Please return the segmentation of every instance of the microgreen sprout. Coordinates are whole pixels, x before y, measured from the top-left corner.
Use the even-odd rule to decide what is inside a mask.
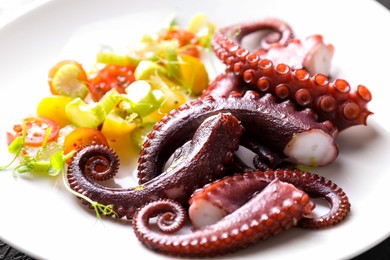
[[[178,16],[174,13],[169,16],[171,17],[168,17],[168,26],[166,27],[170,28],[174,28],[178,26],[177,17]]]
[[[20,136],[14,139],[11,143],[8,148],[9,153],[14,154],[15,154],[14,158],[11,161],[11,162],[6,165],[2,166],[0,166],[0,170],[4,170],[9,168],[16,160],[20,154],[23,148],[25,140],[27,128],[26,123],[23,119],[22,126],[22,136]]]
[[[97,218],[100,219],[100,214],[109,215],[113,214],[118,215],[113,209],[113,205],[104,205],[92,200],[89,198],[71,189],[68,184],[65,177],[64,170],[66,166],[66,161],[70,159],[75,153],[75,151],[70,152],[64,156],[62,149],[59,150],[52,154],[49,159],[42,159],[47,152],[46,150],[51,148],[48,145],[48,139],[52,129],[48,127],[45,133],[44,140],[41,146],[34,156],[28,154],[23,154],[24,145],[27,129],[25,120],[22,122],[23,130],[22,135],[14,139],[8,147],[9,152],[16,155],[15,156],[12,161],[6,165],[0,166],[0,170],[6,170],[12,165],[19,156],[21,156],[21,163],[14,168],[13,171],[14,175],[17,173],[24,173],[28,172],[36,174],[46,174],[54,177],[62,173],[64,185],[69,192],[91,204],[91,205],[95,210]]]
[[[93,71],[96,75],[100,70],[100,65],[107,64],[122,66],[134,66],[136,70],[130,70],[137,81],[143,80],[151,83],[138,102],[132,102],[132,94],[119,92],[114,89],[108,92],[95,103],[86,102],[85,96],[88,91],[85,85],[87,78],[75,74],[84,74],[81,64],[75,61],[66,62],[59,67],[52,68],[53,74],[50,81],[51,90],[72,99],[61,105],[61,116],[66,117],[66,125],[70,124],[76,127],[87,127],[95,129],[110,122],[117,127],[124,126],[125,131],[117,131],[120,138],[127,131],[133,131],[131,135],[133,141],[141,147],[137,138],[141,140],[152,127],[155,120],[187,101],[187,96],[198,95],[204,88],[209,79],[201,61],[192,59],[199,58],[201,50],[205,50],[215,71],[216,67],[211,58],[212,52],[211,43],[216,26],[208,21],[205,14],[199,14],[191,22],[184,36],[174,13],[168,20],[161,33],[167,33],[167,38],[148,34],[143,36],[138,47],[130,49],[127,53],[116,53],[111,46],[102,46],[96,58],[96,67]],[[13,174],[31,173],[54,177],[62,174],[64,186],[70,193],[90,204],[94,209],[98,220],[102,214],[119,216],[114,210],[114,205],[104,205],[72,189],[66,178],[66,162],[73,156],[74,152],[67,153],[59,137],[57,142],[53,141],[57,137],[57,128],[45,125],[45,134],[42,141],[42,129],[39,129],[39,142],[31,143],[29,139],[35,134],[30,134],[30,125],[28,121],[23,120],[22,128],[22,134],[18,131],[17,136],[8,147],[9,153],[16,155],[11,162],[4,166],[0,166],[0,170],[5,170],[18,163],[13,169]],[[181,157],[169,167],[174,168],[185,158]],[[139,185],[135,190],[142,190],[145,186]],[[122,78],[113,78],[114,82],[122,81]],[[107,131],[110,135],[115,131]],[[129,128],[125,123],[132,124]],[[140,93],[138,90],[130,93]],[[56,113],[47,113],[52,116]],[[63,124],[57,124],[61,128]],[[48,110],[48,106],[43,106]]]
[[[65,174],[63,174],[63,182],[66,189],[72,194],[84,200],[90,204],[94,209],[96,216],[100,221],[101,219],[101,214],[106,215],[110,215],[115,214],[113,215],[120,216],[114,211],[113,207],[115,206],[112,204],[106,205],[99,203],[96,201],[94,201],[86,196],[82,194],[71,189],[65,177]]]
[[[17,144],[14,145],[18,147],[16,151],[16,156],[14,160],[20,155],[20,164],[16,166],[13,170],[14,175],[17,173],[24,173],[29,172],[37,174],[47,174],[51,176],[55,176],[61,173],[65,160],[69,159],[71,155],[64,156],[62,150],[57,151],[47,160],[43,159],[48,152],[49,149],[48,144],[48,139],[51,133],[52,129],[51,127],[48,127],[45,132],[44,139],[41,146],[34,156],[32,156],[27,153],[21,155],[22,150],[24,142],[22,142],[17,138],[10,144],[9,149],[13,150],[16,148],[10,148],[16,140]],[[10,166],[11,164],[7,165]]]

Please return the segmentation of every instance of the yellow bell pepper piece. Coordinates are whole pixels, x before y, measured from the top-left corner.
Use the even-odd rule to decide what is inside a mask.
[[[128,120],[123,119],[116,111],[111,111],[106,117],[103,123],[103,125],[101,131],[105,137],[106,137],[109,142],[118,142],[122,140],[124,139],[122,138],[130,138],[130,133],[136,128],[137,124],[137,123],[130,119]]]
[[[67,104],[71,102],[73,98],[66,96],[56,95],[52,95],[54,96],[50,96],[42,98],[37,107],[36,111],[37,115],[48,118],[56,122],[61,128],[71,123],[65,112],[65,108]]]
[[[209,83],[209,79],[207,71],[202,61],[199,59],[190,55],[184,54],[180,56],[180,63],[181,79],[181,83],[185,89],[191,90],[191,94],[196,96],[201,94],[203,90],[207,87]]]

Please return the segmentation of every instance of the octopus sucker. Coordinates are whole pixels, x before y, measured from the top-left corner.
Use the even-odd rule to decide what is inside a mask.
[[[338,154],[338,148],[334,141],[338,130],[329,122],[320,123],[307,116],[307,112],[296,111],[293,103],[277,103],[276,98],[268,94],[261,97],[254,91],[247,91],[244,95],[234,92],[228,97],[214,98],[210,96],[206,99],[198,99],[187,105],[186,109],[174,111],[164,119],[164,122],[149,135],[143,148],[138,163],[138,176],[141,183],[147,182],[160,174],[164,164],[172,153],[189,139],[197,128],[206,118],[219,113],[230,113],[238,119],[245,129],[244,135],[249,135],[252,140],[261,144],[279,155],[286,160],[301,164],[312,165],[314,161],[316,165],[326,165],[335,159]],[[314,142],[310,147],[317,146],[317,153],[301,153],[295,149],[300,148],[301,136],[303,142],[308,143],[304,140],[310,140]],[[313,134],[320,139],[310,138]],[[324,151],[330,156],[324,156]]]
[[[281,100],[292,99],[299,109],[311,108],[317,113],[319,122],[330,120],[340,131],[355,125],[366,124],[367,117],[373,113],[366,107],[372,98],[370,91],[362,84],[353,89],[345,79],[336,79],[330,83],[328,76],[330,68],[330,63],[334,50],[333,46],[322,42],[322,37],[318,35],[308,37],[305,43],[295,39],[286,41],[282,44],[276,44],[266,48],[261,48],[252,52],[242,46],[240,39],[245,36],[247,32],[253,32],[252,28],[264,29],[258,24],[262,22],[268,25],[269,21],[260,21],[252,23],[238,24],[222,28],[216,32],[214,37],[213,48],[217,56],[226,66],[226,73],[232,72],[247,84],[260,93],[271,93]],[[304,53],[303,57],[297,57],[297,53]],[[298,50],[299,46],[305,50]]]
[[[340,187],[331,181],[315,174],[298,170],[286,169],[277,169],[279,170],[258,171],[239,174],[232,176],[227,176],[195,191],[189,201],[189,215],[192,222],[197,228],[213,224],[222,217],[235,211],[255,194],[265,188],[267,184],[275,179],[290,183],[314,198],[318,197],[323,198],[329,203],[330,209],[326,214],[316,217],[304,216],[298,223],[299,227],[320,229],[332,226],[340,222],[347,217],[350,210],[350,205],[348,197]]]
[[[308,198],[307,194],[288,183],[276,179],[271,182],[260,192],[255,195],[242,206],[216,223],[200,229],[198,229],[191,233],[179,234],[162,234],[152,230],[148,220],[156,214],[156,208],[160,208],[159,204],[167,204],[166,200],[157,201],[147,205],[139,209],[134,216],[133,225],[135,233],[139,240],[146,246],[153,249],[155,251],[174,256],[201,257],[220,255],[231,253],[254,244],[291,228],[304,216],[310,214],[314,205]],[[168,202],[173,205],[171,211],[172,215],[179,219],[184,218],[183,214],[178,210],[179,204],[173,201]],[[162,209],[159,213],[166,213]],[[163,239],[164,243],[160,243]]]
[[[86,169],[90,168],[84,164],[89,163],[93,163],[93,158],[98,157],[100,161],[102,157],[111,158],[115,158],[116,156],[114,151],[102,145],[94,145],[83,148],[74,155],[69,165],[67,173],[68,178],[72,183],[71,188],[80,193],[88,192],[84,194],[92,200],[105,205],[114,205],[113,210],[118,213],[118,218],[126,217],[131,219],[136,209],[148,202],[162,198],[168,198],[176,200],[184,204],[188,203],[188,199],[194,190],[214,180],[222,177],[224,173],[226,165],[230,163],[232,159],[232,153],[238,149],[239,143],[243,128],[238,120],[232,115],[228,113],[219,113],[205,119],[197,128],[187,148],[172,162],[171,166],[158,177],[137,187],[125,188],[113,188],[105,187],[97,183],[87,175]],[[117,165],[112,168],[118,170]],[[166,192],[170,190],[179,192]],[[100,170],[99,166],[94,170]],[[115,160],[116,164],[120,162]]]

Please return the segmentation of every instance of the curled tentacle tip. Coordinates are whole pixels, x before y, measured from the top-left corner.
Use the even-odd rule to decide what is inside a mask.
[[[83,148],[76,152],[71,161],[69,167],[74,170],[76,168],[81,171],[90,178],[96,181],[104,181],[109,179],[115,176],[119,169],[119,158],[115,151],[111,148],[109,146],[97,144],[98,145],[93,145],[87,146]]]
[[[187,215],[185,210],[182,205],[175,201],[170,199],[160,199],[146,204],[138,209],[135,213],[133,220],[133,226],[149,226],[149,220],[154,217],[158,216],[156,224],[158,229],[163,233],[168,234],[176,232],[184,226]],[[140,231],[145,230],[143,227]],[[140,232],[136,232],[137,235]]]

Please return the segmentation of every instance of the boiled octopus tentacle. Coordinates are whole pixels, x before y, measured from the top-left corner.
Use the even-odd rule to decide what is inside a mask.
[[[245,147],[252,151],[255,155],[253,159],[253,163],[256,169],[274,169],[283,162],[283,158],[278,154],[271,150],[267,147],[259,143],[254,141],[255,139],[248,136],[243,136],[241,140],[241,144]]]
[[[69,185],[75,191],[85,195],[92,200],[105,205],[114,205],[113,209],[118,215],[121,218],[125,216],[131,220],[136,209],[148,202],[162,198],[168,198],[176,200],[187,205],[190,196],[195,189],[223,176],[225,170],[225,166],[231,162],[233,156],[233,152],[238,149],[239,139],[243,131],[242,126],[235,117],[227,113],[220,113],[204,120],[194,134],[193,138],[183,151],[180,157],[176,155],[176,159],[159,177],[152,180],[139,186],[130,188],[109,188],[96,183],[86,176],[86,169],[100,171],[103,167],[89,167],[88,164],[93,162],[95,157],[99,158],[104,157],[112,158],[113,150],[107,149],[100,145],[89,146],[77,152],[70,162],[67,173]]]
[[[202,99],[198,99],[173,111],[154,126],[154,130],[150,133],[143,145],[138,162],[138,175],[140,183],[147,182],[160,174],[164,164],[177,147],[183,144],[190,138],[197,127],[208,117],[219,113],[228,112],[233,114],[242,124],[245,129],[245,134],[249,134],[257,142],[263,144],[293,163],[309,165],[325,165],[334,160],[338,154],[338,149],[334,141],[338,131],[329,121],[318,123],[310,111],[296,111],[293,104],[289,102],[277,103],[274,97],[270,95],[260,96],[255,92],[249,91],[243,96],[233,92],[227,99],[223,97],[215,99],[210,96]]]
[[[233,157],[233,161],[229,168],[228,167],[226,175],[232,175],[238,172],[244,173],[245,172],[251,172],[255,170],[255,168],[243,161],[239,156],[235,155]]]
[[[177,256],[204,257],[231,253],[268,238],[272,235],[278,234],[293,227],[304,215],[310,214],[313,207],[313,204],[306,193],[296,188],[292,185],[278,180],[274,180],[265,188],[237,210],[226,216],[218,222],[214,224],[187,234],[162,234],[151,229],[149,219],[160,213],[164,213],[166,208],[175,202],[158,201],[154,202],[141,208],[135,215],[133,223],[134,230],[136,235],[143,244],[154,251]],[[186,217],[177,209],[179,206],[175,204],[170,211],[171,215],[181,219]],[[161,207],[160,204],[166,204]],[[160,207],[164,209],[160,211]]]
[[[348,197],[342,189],[334,183],[318,175],[307,172],[296,170],[284,170],[278,170],[260,171],[234,175],[225,177],[210,184],[205,185],[202,189],[195,191],[190,200],[189,215],[194,225],[198,227],[213,224],[223,217],[238,209],[242,205],[257,192],[265,187],[270,182],[275,179],[290,183],[299,189],[304,191],[311,196],[323,198],[329,203],[330,209],[327,213],[322,216],[314,217],[304,217],[298,222],[298,226],[306,228],[313,228],[317,229],[329,227],[338,223],[347,217],[350,210],[350,205]]]
[[[276,44],[281,45],[286,45],[294,38],[294,34],[292,29],[288,23],[279,19],[275,18],[269,18],[262,20],[247,22],[235,25],[221,28],[220,31],[227,35],[236,42],[241,45],[244,37],[252,33],[259,31],[263,31],[266,35],[262,37],[258,49],[264,50],[268,50],[271,46]]]
[[[87,177],[93,180],[98,181],[105,181],[110,179],[115,176],[119,169],[119,157],[113,151],[110,147],[101,145],[102,146],[96,146],[97,149],[88,148],[88,149],[84,151],[88,156],[83,156],[80,161],[80,165],[83,165],[84,171]]]
[[[269,59],[275,64],[285,63],[289,65],[291,69],[295,70],[304,68],[308,71],[310,75],[314,75],[318,73],[330,75],[331,63],[334,53],[334,46],[331,44],[325,44],[321,35],[311,35],[302,40],[298,39],[293,39],[286,45],[277,44],[266,50],[260,50],[255,53],[262,59]]]
[[[226,72],[228,73],[223,73],[217,76],[209,85],[203,92],[200,97],[200,98],[204,98],[208,96],[213,96],[214,98],[223,97],[227,97],[232,92],[237,92],[243,95],[247,91],[252,89],[253,88],[244,82],[232,72]]]
[[[159,217],[156,223],[157,228],[162,232],[168,234],[176,232],[180,230],[185,224],[187,216],[185,208],[180,204],[175,201],[168,199],[160,199],[153,202],[148,203],[147,214],[152,217],[157,216]],[[138,221],[134,219],[133,222]],[[138,216],[135,217],[138,218]]]
[[[234,73],[261,93],[270,93],[282,100],[293,100],[299,108],[312,108],[318,114],[320,122],[328,120],[332,122],[340,131],[352,126],[362,124],[366,124],[367,117],[372,113],[367,109],[367,104],[372,98],[370,91],[364,85],[358,85],[356,89],[352,89],[348,82],[342,79],[337,79],[331,82],[328,77],[323,74],[310,75],[306,69],[292,69],[288,64],[282,63],[274,63],[269,59],[262,58],[256,53],[251,53],[248,49],[244,48],[236,41],[230,37],[226,30],[220,30],[215,33],[213,45],[213,49],[220,60],[227,65],[226,70]]]
[[[266,32],[271,30],[271,33],[266,34],[262,38],[259,48],[255,48],[254,53],[258,54],[260,58],[268,59],[277,64],[282,63],[287,64],[293,69],[299,69],[304,68],[312,75],[319,73],[330,75],[331,62],[334,52],[334,46],[331,44],[325,44],[321,35],[312,35],[302,40],[294,38],[293,32],[290,26],[284,21],[277,19],[265,19],[261,20],[228,26],[218,30],[240,46],[244,46],[243,38],[252,33],[257,32]]]

